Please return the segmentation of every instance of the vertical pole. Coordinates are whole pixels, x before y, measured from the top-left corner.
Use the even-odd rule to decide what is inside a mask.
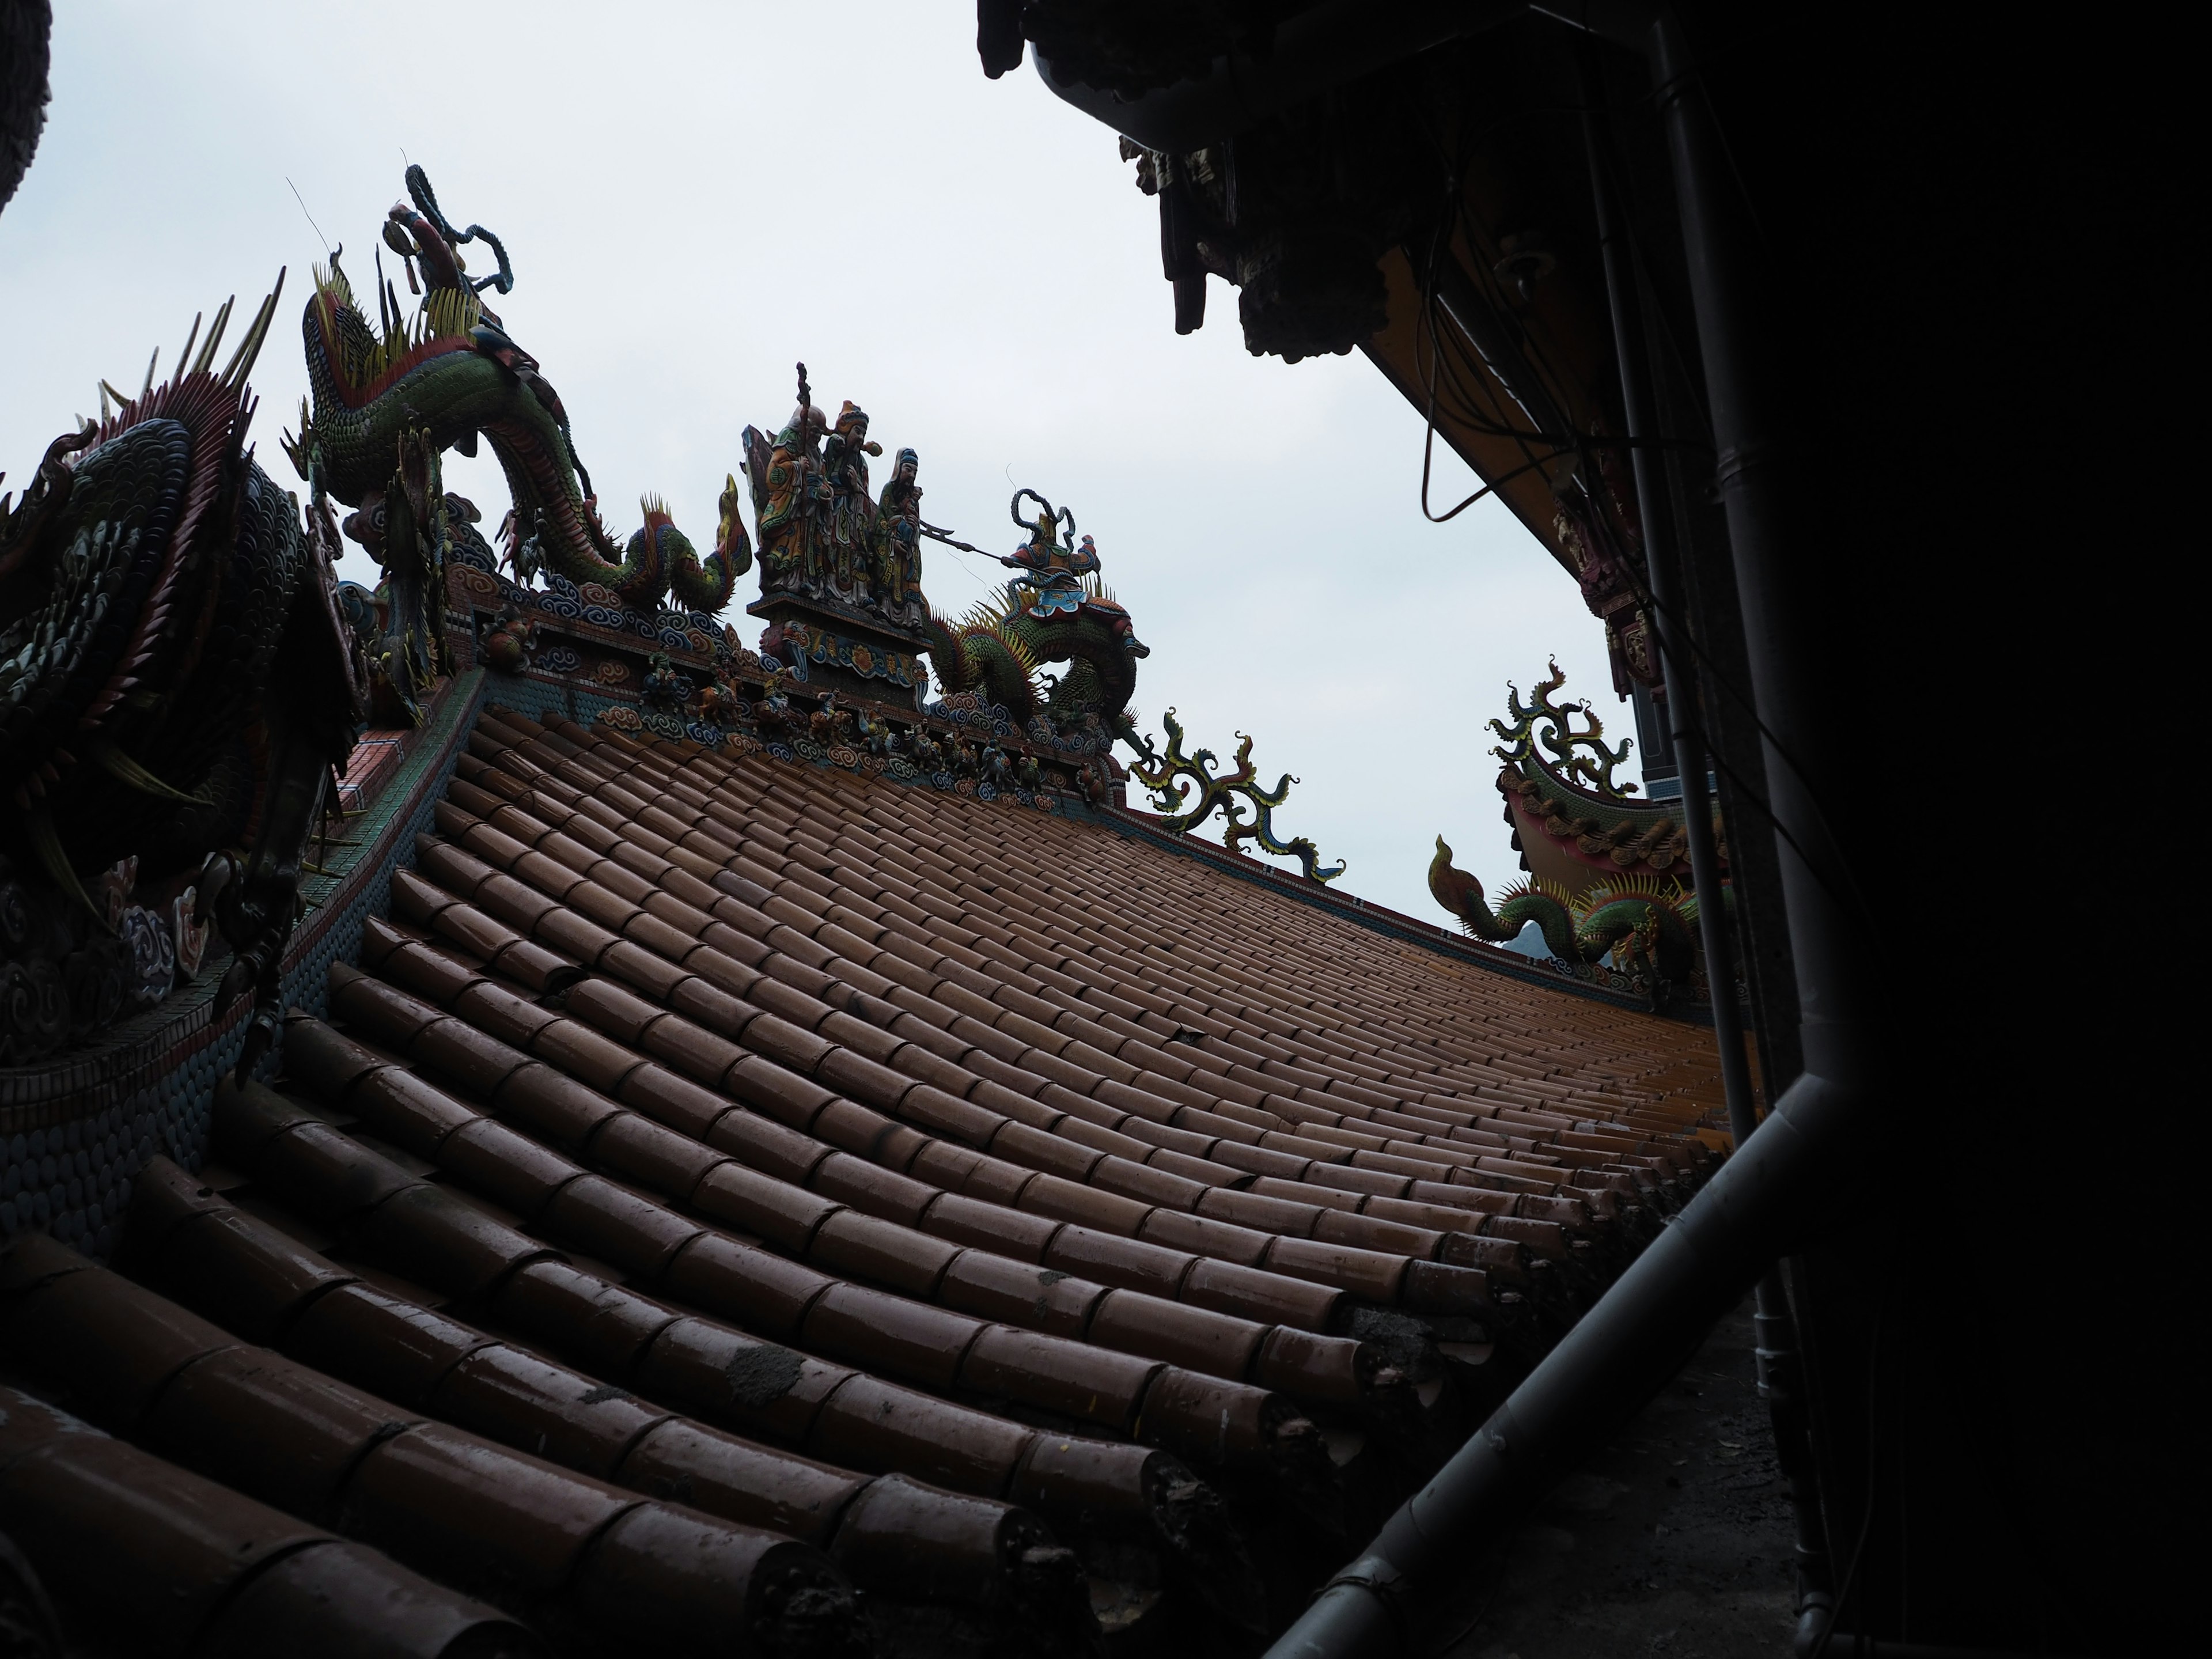
[[[1766,328],[1755,252],[1738,187],[1674,17],[1662,11],[1652,27],[1652,70],[1657,104],[1667,132],[1718,463],[1717,479],[1738,581],[1750,673],[1761,721],[1769,802],[1780,836],[1779,854],[1808,1070],[1843,1085],[1868,1083],[1869,1034],[1856,930],[1844,900],[1845,866],[1815,795],[1815,781],[1834,781],[1817,718],[1815,653],[1822,634],[1807,608],[1814,550],[1792,523],[1781,401],[1771,385],[1775,343]]]
[[[1621,214],[1608,137],[1599,115],[1599,83],[1584,55],[1582,68],[1583,131],[1640,514],[1644,523],[1648,578],[1680,793],[1730,1129],[1737,1147],[1748,1139],[1758,1123],[1736,989],[1731,932],[1723,904],[1707,782],[1707,749],[1692,714],[1700,703],[1674,538],[1674,525],[1661,455],[1653,444],[1659,433],[1646,375],[1649,364],[1639,291],[1621,232]],[[1797,1596],[1801,1612],[1816,1605],[1824,1615],[1829,1602],[1829,1558],[1802,1404],[1794,1322],[1778,1271],[1770,1267],[1757,1285],[1754,1316],[1759,1390],[1768,1405],[1779,1461],[1790,1486],[1795,1523]]]
[[[1762,727],[1765,768],[1801,1014],[1800,1035],[1807,1072],[1856,1091],[1872,1082],[1875,1042],[1866,946],[1846,902],[1847,867],[1815,791],[1824,782],[1832,790],[1837,773],[1817,718],[1819,622],[1808,602],[1816,555],[1792,511],[1784,422],[1771,371],[1777,346],[1763,310],[1759,257],[1736,179],[1675,16],[1662,9],[1651,27],[1651,67],[1656,104],[1667,133],[1718,464],[1717,478],[1739,590],[1749,672]],[[1832,1604],[1830,1558],[1808,1499],[1818,1503],[1800,1366],[1778,1276],[1770,1270],[1759,1286],[1760,1369],[1798,1517],[1800,1646],[1820,1638],[1841,1611]]]
[[[1596,83],[1584,67],[1583,120],[1603,269],[1615,341],[1623,406],[1646,556],[1647,580],[1666,695],[1666,715],[1680,784],[1680,811],[1692,871],[1729,1125],[1736,1145],[1748,1139],[1757,1121],[1714,834],[1705,744],[1692,717],[1698,701],[1697,681],[1677,586],[1672,515],[1665,498],[1660,457],[1652,444],[1658,435],[1646,380],[1641,312],[1620,233],[1619,210],[1607,149],[1595,109]]]

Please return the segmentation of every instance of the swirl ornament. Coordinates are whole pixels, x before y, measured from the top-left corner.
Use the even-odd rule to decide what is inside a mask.
[[[1162,827],[1176,834],[1186,834],[1218,811],[1224,820],[1224,842],[1231,852],[1242,853],[1243,841],[1254,840],[1269,854],[1297,859],[1305,878],[1322,884],[1343,875],[1346,862],[1322,869],[1316,844],[1301,836],[1285,842],[1273,833],[1272,811],[1283,804],[1296,777],[1285,773],[1272,791],[1259,787],[1250,757],[1253,738],[1241,732],[1234,773],[1216,775],[1214,752],[1202,749],[1186,756],[1182,749],[1184,732],[1171,707],[1162,718],[1170,741],[1164,755],[1147,739],[1136,743],[1144,757],[1132,764],[1131,772],[1152,794],[1154,809],[1164,815]]]

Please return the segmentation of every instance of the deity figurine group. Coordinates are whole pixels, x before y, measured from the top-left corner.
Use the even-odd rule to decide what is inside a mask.
[[[919,458],[913,448],[901,448],[879,498],[871,496],[867,457],[882,455],[882,446],[867,439],[868,416],[848,399],[833,422],[811,400],[804,363],[799,368],[799,401],[789,421],[772,439],[750,426],[742,434],[758,532],[763,596],[787,592],[835,601],[872,613],[895,627],[915,630],[929,619],[921,586],[921,492],[915,482]]]

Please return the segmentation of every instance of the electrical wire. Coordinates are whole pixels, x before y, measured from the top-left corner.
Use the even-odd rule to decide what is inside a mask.
[[[1472,147],[1449,178],[1449,208],[1433,232],[1417,331],[1425,328],[1430,349],[1424,360],[1425,427],[1423,471],[1419,502],[1425,519],[1432,523],[1446,523],[1515,478],[1541,469],[1565,453],[1583,454],[1601,448],[1680,448],[1711,455],[1711,445],[1663,436],[1647,441],[1604,439],[1577,430],[1564,435],[1510,426],[1486,382],[1497,383],[1496,369],[1486,362],[1477,382],[1498,417],[1486,422],[1470,407],[1475,400],[1442,349],[1447,337],[1458,349],[1461,330],[1439,328],[1437,269],[1455,234],[1479,253],[1478,231],[1464,204],[1464,170],[1473,154]],[[1494,478],[1440,515],[1429,503],[1440,372],[1469,405],[1461,423],[1492,435],[1512,439],[1524,457],[1523,464]],[[1624,549],[1615,548],[1616,562],[1637,604],[1656,620],[1668,623],[1705,671],[1703,677],[1747,713],[1767,747],[1797,776],[1822,835],[1832,848],[1840,845],[1831,814],[1801,763],[1766,723],[1752,696],[1721,668],[1680,612],[1659,604]],[[1871,906],[1846,861],[1836,854],[1840,887],[1824,866],[1831,860],[1816,857],[1779,817],[1765,793],[1729,763],[1693,710],[1684,709],[1682,718],[1735,793],[1767,822],[1828,895],[1863,927],[1870,940],[1880,937]],[[1549,365],[1540,341],[1525,329],[1517,331],[1540,365],[1532,364],[1541,379]],[[1631,245],[1639,279],[1650,277],[1631,221]],[[1593,512],[1593,522],[1610,540],[1613,527],[1602,512]],[[1489,294],[1480,295],[1497,314],[1503,315]],[[1486,270],[1477,277],[1478,293],[1491,274]],[[1547,453],[1537,455],[1530,444],[1547,444]],[[1679,354],[1680,344],[1668,329],[1669,345]]]

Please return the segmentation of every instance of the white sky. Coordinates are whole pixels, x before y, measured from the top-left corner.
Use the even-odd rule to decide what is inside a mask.
[[[296,3],[70,0],[57,8],[52,110],[39,156],[0,223],[0,465],[20,489],[47,442],[96,405],[96,376],[135,392],[157,344],[167,370],[196,313],[236,292],[241,322],[286,264],[286,294],[255,374],[262,465],[296,488],[276,441],[306,391],[298,320],[321,244],[286,183],[289,177],[366,296],[383,211],[404,194],[404,155],[425,166],[448,217],[501,235],[519,281],[495,306],[562,396],[611,529],[626,537],[640,492],[659,490],[694,539],[711,539],[717,495],[748,421],[774,429],[793,403],[793,363],[806,361],[818,403],[860,402],[885,448],[917,447],[927,518],[997,551],[1018,541],[1005,503],[1019,484],[1072,508],[1147,645],[1134,702],[1152,731],[1172,704],[1197,743],[1226,756],[1249,731],[1263,776],[1300,775],[1277,826],[1351,862],[1339,889],[1440,922],[1424,879],[1437,832],[1491,885],[1514,876],[1486,721],[1554,654],[1617,738],[1634,723],[1610,691],[1600,630],[1569,579],[1493,499],[1439,527],[1418,510],[1423,421],[1359,355],[1291,366],[1245,353],[1231,288],[1214,283],[1205,330],[1179,339],[1159,265],[1157,215],[1106,131],[1049,95],[1029,68],[991,83],[977,67],[970,0],[848,0],[843,4]],[[999,569],[927,543],[926,590],[942,610],[964,610]],[[448,456],[447,483],[499,519],[506,492],[487,449],[479,463]],[[1439,444],[1435,504],[1458,501],[1470,476]],[[749,576],[727,614],[750,641]],[[374,583],[357,548],[343,574]]]

